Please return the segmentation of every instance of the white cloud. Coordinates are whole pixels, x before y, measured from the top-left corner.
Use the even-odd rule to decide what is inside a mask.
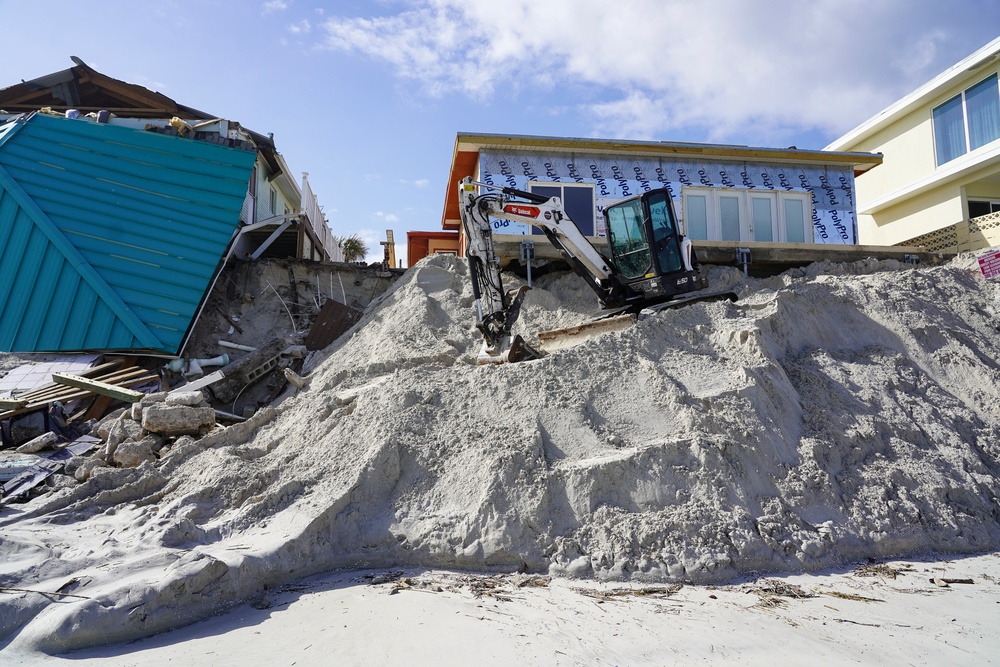
[[[294,34],[308,34],[311,30],[311,23],[306,19],[300,20],[300,22],[288,25],[287,28],[288,31]]]
[[[138,75],[132,75],[128,80],[133,83],[140,85],[150,90],[157,92],[169,90],[169,86],[165,83],[151,79],[148,77],[140,74]]]
[[[284,0],[268,0],[262,4],[262,14],[268,14],[275,11],[279,11],[287,9],[288,5]]]
[[[519,88],[523,97],[531,93],[558,93],[568,85],[587,91],[588,100],[578,102],[578,110],[592,120],[595,134],[628,138],[649,138],[680,129],[695,129],[711,140],[748,136],[775,138],[805,130],[842,133],[954,62],[943,57],[940,46],[949,39],[957,44],[965,18],[952,16],[935,0],[816,0],[807,4],[794,0],[753,3],[736,0],[695,3],[678,0],[636,0],[611,5],[605,0],[508,0],[500,3],[463,0],[412,0],[400,14],[370,18],[329,17],[323,25],[326,48],[362,54],[386,62],[398,77],[416,82],[431,96],[458,93],[485,101],[502,88],[508,101]],[[980,46],[968,43],[967,53]]]
[[[419,189],[426,188],[429,184],[429,180],[425,178],[411,181],[410,180],[402,179],[401,178],[399,182],[404,185],[411,185]]]
[[[386,213],[382,211],[378,211],[373,214],[373,220],[383,223],[390,224],[398,222],[399,220],[398,216],[392,213]]]

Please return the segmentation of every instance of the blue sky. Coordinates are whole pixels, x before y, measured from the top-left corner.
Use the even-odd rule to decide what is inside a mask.
[[[444,198],[454,190],[446,181],[457,131],[474,132],[727,143],[775,147],[820,148],[1000,34],[1000,4],[994,0],[829,0],[767,2],[648,0],[401,0],[352,1],[262,0],[243,2],[219,0],[141,2],[133,0],[23,2],[0,0],[0,88],[70,67],[73,54],[104,74],[154,89],[186,105],[235,120],[262,134],[270,131],[295,176],[305,170],[336,235],[361,234],[378,260],[385,229],[393,229],[404,263],[406,230],[439,230]]]

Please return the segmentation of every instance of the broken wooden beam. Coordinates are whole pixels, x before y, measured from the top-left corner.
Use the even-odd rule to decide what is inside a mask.
[[[23,407],[13,410],[3,410],[0,414],[0,421],[22,414],[47,407],[56,401],[66,403],[72,400],[94,396],[94,392],[66,386],[64,392],[41,398],[35,398],[24,395],[30,401]],[[158,375],[147,373],[141,376],[128,379],[116,380],[116,385],[124,387],[130,387],[144,384],[158,380]]]
[[[15,410],[25,406],[28,402],[22,399],[4,398],[0,398],[0,409],[5,410]]]
[[[97,380],[64,373],[53,373],[52,378],[54,382],[102,395],[109,396],[127,403],[133,403],[139,401],[145,394],[140,392]]]

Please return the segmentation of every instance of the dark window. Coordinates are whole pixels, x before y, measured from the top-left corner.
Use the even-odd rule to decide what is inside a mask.
[[[588,186],[560,185],[542,185],[530,184],[530,191],[534,193],[549,197],[560,197],[566,214],[570,217],[585,236],[595,236],[594,212],[595,208],[594,203],[593,188]],[[544,233],[533,227],[532,234],[537,235]]]
[[[974,218],[1000,211],[1000,201],[968,200],[969,219]]]

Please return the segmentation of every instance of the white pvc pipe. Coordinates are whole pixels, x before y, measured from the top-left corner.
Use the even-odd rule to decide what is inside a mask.
[[[256,347],[249,346],[235,343],[223,340],[219,340],[218,343],[220,346],[232,349],[250,352],[256,351]]]

